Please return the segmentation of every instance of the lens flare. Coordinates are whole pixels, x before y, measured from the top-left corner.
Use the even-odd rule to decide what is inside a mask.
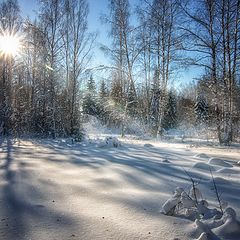
[[[18,54],[20,49],[21,44],[20,42],[20,38],[18,36],[9,34],[5,34],[1,36],[0,37],[0,54],[6,56],[14,56]]]

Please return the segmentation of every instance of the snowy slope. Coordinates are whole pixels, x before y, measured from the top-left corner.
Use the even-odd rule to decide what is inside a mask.
[[[212,166],[214,176],[225,201],[236,210],[238,216],[240,216],[239,204],[240,200],[240,182],[239,177],[240,167],[236,164],[239,160],[239,149],[226,150],[221,148],[217,149],[213,152],[211,147],[193,148],[186,144],[164,143],[153,141],[145,141],[126,139],[121,139],[121,146],[107,145],[102,139],[88,141],[81,144],[73,144],[69,141],[61,140],[36,140],[14,141],[6,138],[1,144],[0,155],[0,240],[53,239],[176,239],[186,240],[198,238],[192,221],[178,217],[167,216],[160,213],[163,203],[170,198],[176,187],[181,187],[188,191],[191,184],[186,172],[200,181],[199,187],[204,197],[212,206],[217,206],[214,193],[211,187],[211,179],[209,171],[205,168],[200,166]],[[230,165],[225,166],[213,164],[209,161],[211,157],[219,158]],[[200,153],[205,153],[208,158],[201,158]]]

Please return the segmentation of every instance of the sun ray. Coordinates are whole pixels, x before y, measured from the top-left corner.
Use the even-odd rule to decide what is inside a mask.
[[[7,57],[19,55],[18,54],[20,50],[21,46],[20,36],[19,38],[16,34],[5,33],[1,35],[0,36],[0,52],[1,56]]]

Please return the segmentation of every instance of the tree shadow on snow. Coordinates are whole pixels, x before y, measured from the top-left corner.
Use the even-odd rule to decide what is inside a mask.
[[[42,204],[42,200],[49,193],[45,192],[40,192],[37,187],[32,184],[33,180],[35,177],[29,172],[23,169],[24,164],[18,164],[17,166],[16,158],[18,158],[17,149],[13,144],[11,138],[5,139],[6,146],[3,147],[6,154],[6,158],[0,160],[6,162],[2,165],[1,170],[0,181],[3,182],[0,194],[0,207],[1,211],[0,220],[0,240],[22,240],[31,239],[32,235],[34,231],[39,231],[39,235],[47,229],[49,233],[56,232],[64,226],[66,228],[71,228],[74,224],[70,216],[62,216],[61,212],[57,212],[48,206]]]
[[[58,148],[56,145],[41,143],[43,147],[52,151],[52,157],[44,160],[59,164],[73,165],[80,168],[87,167],[96,171],[107,168],[110,168],[118,175],[121,180],[111,179],[105,179],[109,176],[93,179],[96,185],[103,186],[107,189],[120,188],[123,186],[130,186],[146,194],[138,195],[134,198],[126,196],[109,196],[110,200],[117,202],[124,202],[138,209],[146,212],[145,208],[152,209],[146,213],[153,214],[159,214],[159,208],[163,204],[156,199],[151,199],[150,194],[159,195],[159,197],[165,194],[166,199],[170,196],[176,187],[183,187],[187,192],[191,186],[191,181],[185,170],[197,181],[200,181],[200,188],[207,189],[212,192],[210,188],[211,177],[209,171],[205,171],[188,168],[184,169],[185,165],[181,162],[186,162],[186,157],[191,159],[192,163],[200,161],[194,157],[192,152],[187,152],[177,149],[155,148],[156,147],[146,148],[142,146],[131,144],[118,148],[100,148],[93,145],[87,146],[70,146]],[[238,182],[233,182],[230,187],[219,185],[219,189],[223,192],[226,200],[234,204],[240,200],[240,187]],[[69,156],[64,160],[60,160],[54,157],[58,154]],[[166,159],[171,161],[168,163],[162,161]],[[215,201],[213,192],[211,198]],[[94,192],[96,198],[98,193]],[[210,196],[204,196],[208,198]]]
[[[41,229],[48,228],[48,231],[62,232],[62,227],[71,229],[76,225],[70,216],[64,216],[60,222],[56,221],[62,213],[55,210],[51,207],[51,202],[46,203],[51,190],[55,189],[55,191],[59,198],[66,193],[61,189],[61,185],[47,179],[36,176],[26,167],[35,162],[31,163],[16,159],[19,155],[24,154],[29,157],[34,155],[43,168],[45,163],[53,168],[50,169],[61,169],[62,173],[69,170],[80,171],[86,169],[92,172],[89,182],[95,187],[91,188],[85,181],[72,181],[66,182],[66,186],[78,196],[85,194],[88,198],[93,198],[103,205],[115,203],[128,206],[135,211],[142,214],[146,214],[152,217],[159,217],[159,212],[164,200],[168,199],[176,187],[183,187],[187,189],[191,184],[189,178],[181,166],[181,161],[186,161],[185,157],[193,157],[190,152],[184,153],[175,149],[145,148],[142,146],[131,144],[118,148],[100,148],[95,145],[86,145],[88,146],[76,145],[58,146],[56,142],[46,141],[33,141],[33,148],[21,146],[16,147],[12,145],[10,140],[7,145],[7,155],[4,166],[4,178],[6,182],[3,189],[1,207],[4,211],[5,220],[0,223],[10,225],[1,227],[0,239],[17,239],[22,240],[31,235],[33,228]],[[235,191],[236,195],[240,196],[239,184],[231,184],[234,189],[229,195],[229,199],[235,196],[231,194]],[[204,173],[200,171],[194,176],[200,179],[205,177]],[[43,186],[42,190],[34,185],[36,181],[40,182]],[[104,196],[100,189],[103,189],[109,193]],[[170,160],[170,164],[162,161],[167,159]],[[15,171],[16,160],[18,160],[18,167]],[[77,215],[84,219],[84,216],[79,213]],[[8,237],[1,237],[3,233]],[[34,227],[32,223],[28,221],[34,221]],[[76,178],[80,178],[77,173]],[[115,194],[116,190],[120,194]],[[128,188],[130,192],[128,195]],[[113,175],[107,173],[113,173]]]
[[[122,202],[124,201],[132,207],[134,206],[140,210],[139,205],[144,206],[140,209],[145,212],[149,205],[155,206],[155,210],[147,212],[151,214],[155,213],[159,215],[159,209],[162,203],[156,200],[151,200],[151,196],[148,194],[159,194],[159,196],[166,193],[166,198],[170,196],[177,186],[187,187],[191,184],[189,178],[181,167],[175,164],[169,163],[165,163],[161,160],[176,158],[180,161],[185,158],[184,156],[173,150],[166,151],[153,148],[145,148],[133,144],[118,148],[99,148],[95,146],[75,146],[63,148],[59,148],[48,143],[41,142],[40,144],[43,148],[48,149],[47,154],[48,157],[43,157],[42,160],[53,163],[54,164],[61,165],[65,168],[72,165],[81,168],[89,168],[95,171],[97,177],[97,171],[104,169],[111,168],[119,177],[120,181],[113,179],[105,179],[109,176],[103,176],[106,178],[96,178],[91,180],[97,185],[103,186],[110,191],[114,185],[115,188],[126,186],[132,186],[150,197],[142,196],[137,196],[134,199],[122,196],[116,197],[110,196],[110,200]],[[58,159],[58,155],[68,156],[65,159]],[[97,191],[95,193],[95,197],[97,197]]]

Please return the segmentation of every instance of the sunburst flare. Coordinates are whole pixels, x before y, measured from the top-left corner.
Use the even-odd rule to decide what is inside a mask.
[[[6,57],[10,56],[14,56],[18,55],[21,47],[21,41],[19,36],[7,33],[6,33],[0,36],[0,53],[1,55]]]

